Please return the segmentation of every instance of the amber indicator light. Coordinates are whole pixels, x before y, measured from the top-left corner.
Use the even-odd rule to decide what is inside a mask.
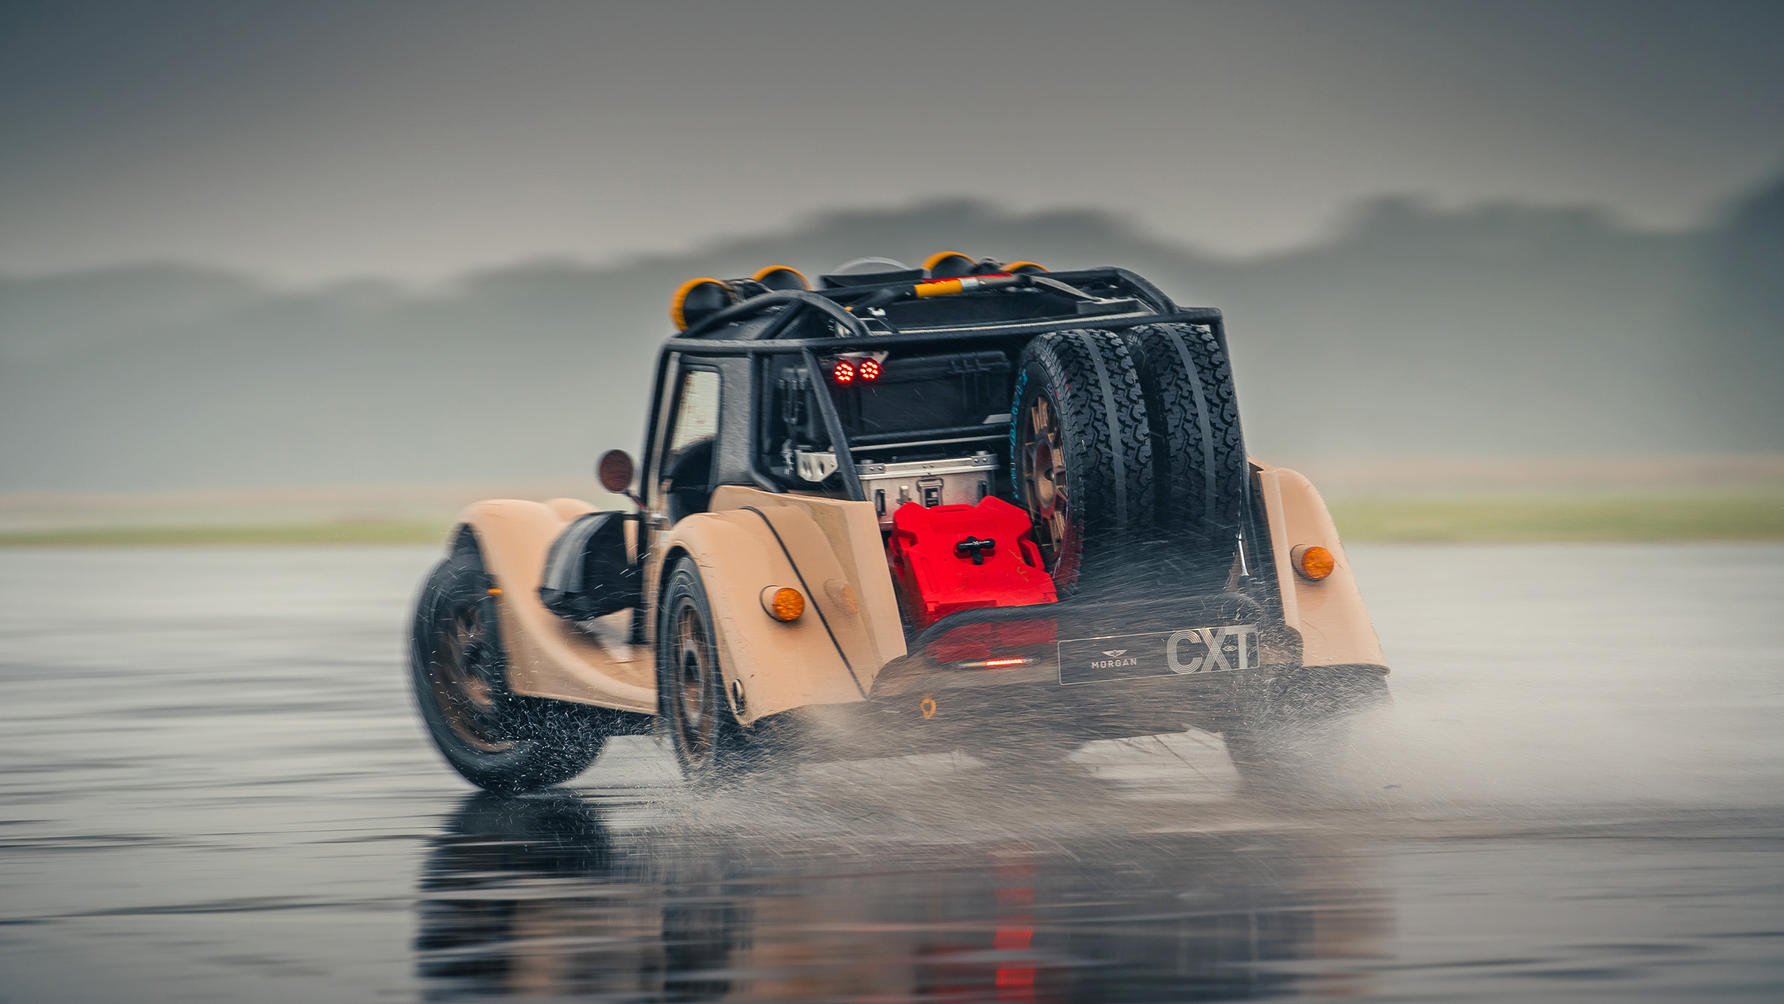
[[[1332,574],[1335,569],[1335,557],[1328,549],[1317,545],[1303,545],[1292,549],[1291,560],[1297,573],[1306,580],[1317,582],[1323,580]]]
[[[799,591],[790,587],[775,587],[771,586],[763,591],[763,606],[767,613],[776,620],[786,623],[794,622],[803,614],[805,607],[805,598]]]

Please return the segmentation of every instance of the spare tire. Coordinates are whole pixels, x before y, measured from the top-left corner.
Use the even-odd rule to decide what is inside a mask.
[[[1147,408],[1126,340],[1119,334],[1095,329],[1048,333],[1030,340],[1020,359],[1013,398],[1011,430],[1011,482],[1014,499],[1028,511],[1047,568],[1061,593],[1077,593],[1089,586],[1110,583],[1141,536],[1154,534],[1156,498]]]
[[[1178,563],[1201,588],[1212,588],[1225,578],[1234,559],[1248,495],[1249,474],[1230,363],[1225,349],[1210,326],[1175,323],[1140,325],[1126,334],[1145,398],[1152,439],[1158,528]]]

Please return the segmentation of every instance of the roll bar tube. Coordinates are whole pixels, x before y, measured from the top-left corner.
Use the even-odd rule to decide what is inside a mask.
[[[777,308],[783,313],[771,324],[744,335],[742,341],[778,340],[806,310],[816,310],[846,329],[846,337],[870,337],[872,333],[861,317],[851,312],[841,301],[879,302],[922,294],[918,289],[939,284],[926,280],[922,282],[845,287],[821,293],[807,290],[777,290],[763,293],[723,309],[672,337],[676,339],[699,339],[731,324]],[[1137,274],[1122,268],[1104,267],[1058,273],[1047,276],[1048,285],[1090,281],[1110,282],[1137,295],[1156,314],[1178,314],[1179,308],[1160,288]],[[1019,285],[1021,276],[1010,276]],[[957,285],[965,280],[946,280]]]
[[[782,290],[762,294],[719,311],[675,336],[681,339],[698,338],[725,325],[754,316],[772,307],[783,305],[789,316],[773,325],[748,337],[757,340],[767,337],[776,337],[802,310],[815,309],[848,328],[852,335],[865,337],[870,333],[861,320],[832,300],[813,292],[801,290]]]
[[[802,350],[803,360],[811,376],[814,395],[841,472],[850,500],[865,501],[866,496],[853,462],[852,454],[838,413],[824,380],[815,353],[808,347]]]

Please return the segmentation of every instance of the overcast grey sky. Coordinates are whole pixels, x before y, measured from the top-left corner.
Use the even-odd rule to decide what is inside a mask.
[[[1315,239],[1360,197],[1411,192],[1447,205],[1497,199],[1606,206],[1647,227],[1692,226],[1735,193],[1784,169],[1784,2],[1753,3],[1083,3],[350,3],[292,2],[0,3],[0,270],[30,273],[130,260],[165,259],[238,267],[299,283],[362,273],[428,279],[472,267],[552,254],[602,260],[777,227],[827,207],[895,205],[933,196],[977,195],[1019,209],[1065,205],[1107,208],[1180,242],[1225,254],[1257,254]]]

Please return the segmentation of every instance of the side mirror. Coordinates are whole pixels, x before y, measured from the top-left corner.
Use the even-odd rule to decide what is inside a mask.
[[[630,496],[630,489],[635,473],[635,464],[633,459],[625,450],[615,449],[607,452],[599,460],[596,470],[601,485],[610,492]]]

